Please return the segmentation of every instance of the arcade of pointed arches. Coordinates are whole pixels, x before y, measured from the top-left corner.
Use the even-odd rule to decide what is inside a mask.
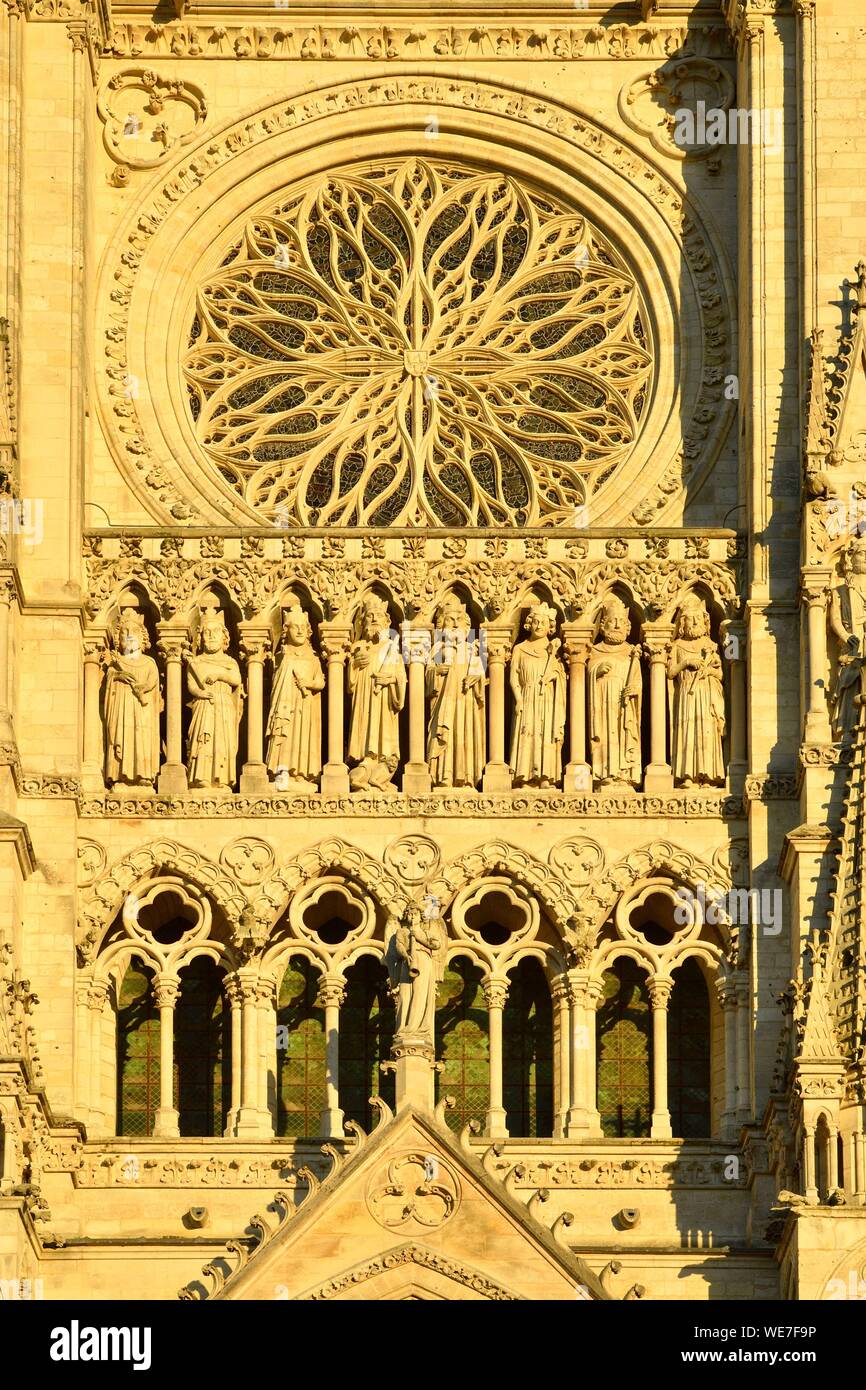
[[[266,896],[273,925],[251,911],[236,912],[175,865],[153,863],[136,882],[120,873],[126,896],[99,896],[105,925],[79,974],[77,1000],[78,1097],[92,1136],[341,1137],[348,1120],[369,1126],[372,1094],[393,1103],[393,1082],[387,1066],[394,1034],[394,1008],[386,961],[387,943],[407,902],[388,871],[340,862],[326,850],[278,871]],[[487,864],[471,853],[462,859],[464,882],[440,870],[416,896],[441,917],[447,933],[436,1011],[437,1096],[454,1097],[449,1123],[494,1137],[732,1138],[748,1111],[748,990],[729,928],[694,917],[683,924],[678,889],[691,886],[662,863],[623,890],[599,927],[593,944],[568,929],[574,898],[544,882],[551,870],[512,874],[495,854]]]

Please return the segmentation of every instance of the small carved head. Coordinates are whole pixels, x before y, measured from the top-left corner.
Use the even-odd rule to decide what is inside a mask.
[[[127,658],[136,658],[149,649],[150,643],[142,614],[131,608],[123,609],[118,621],[115,633],[116,646],[122,655]]]
[[[598,630],[605,641],[611,644],[622,643],[627,637],[631,627],[630,616],[626,604],[615,594],[607,598],[600,611],[598,622]]]
[[[210,616],[203,624],[199,634],[199,649],[211,654],[227,650],[230,638],[222,616]]]
[[[851,542],[847,549],[844,560],[845,571],[861,574],[866,573],[866,535],[857,535]]]
[[[556,611],[547,604],[535,604],[528,611],[524,623],[524,627],[533,638],[552,635],[555,631],[556,623]]]
[[[311,634],[311,625],[307,613],[296,603],[284,611],[282,633],[284,643],[293,646],[301,646],[307,641]]]
[[[436,614],[436,626],[442,630],[456,630],[463,631],[468,630],[471,625],[471,620],[466,608],[456,594],[450,594],[443,601]]]
[[[387,605],[383,599],[374,594],[366,599],[362,611],[362,627],[364,635],[369,638],[377,637],[383,632],[390,631],[391,621]]]
[[[677,615],[676,636],[680,638],[691,639],[707,636],[710,631],[710,624],[709,615],[704,604],[697,595],[691,594],[681,604]]]

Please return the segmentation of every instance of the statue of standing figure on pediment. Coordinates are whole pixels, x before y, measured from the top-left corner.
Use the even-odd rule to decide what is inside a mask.
[[[421,907],[413,903],[407,909],[392,931],[386,951],[386,959],[397,1004],[396,1035],[409,1034],[425,1038],[433,1044],[437,986],[443,977],[445,962],[446,935],[436,905]]]
[[[311,625],[307,615],[298,603],[284,611],[281,655],[274,679],[267,729],[268,741],[267,766],[277,777],[279,787],[295,785],[309,788],[316,783],[322,768],[321,748],[322,737],[321,692],[325,686],[325,677],[320,660],[311,644]]]
[[[350,786],[353,791],[368,788],[391,792],[395,790],[392,780],[400,759],[399,716],[406,698],[407,677],[398,636],[393,632],[386,602],[372,594],[364,603],[361,620],[361,636],[353,645],[349,655],[348,686],[352,701],[348,753],[349,759],[356,764],[350,771]]]
[[[725,730],[725,708],[722,665],[717,645],[711,636],[709,615],[702,601],[695,594],[683,602],[678,611],[675,633],[668,664],[668,677],[671,684],[671,723],[672,767],[675,780],[684,788],[698,784],[721,785],[725,781],[725,770],[722,741]]]
[[[559,785],[562,773],[561,758],[566,716],[566,675],[559,657],[560,641],[554,636],[556,612],[546,604],[535,604],[528,612],[524,625],[529,635],[514,648],[510,665],[510,681],[514,704],[510,767],[515,786],[532,785],[544,788]]]
[[[230,637],[221,615],[206,616],[200,631],[197,654],[188,660],[187,687],[192,702],[187,751],[189,782],[192,788],[230,789],[235,781],[242,698],[242,680],[238,662],[227,653]]]
[[[614,594],[604,602],[598,621],[598,636],[590,651],[588,662],[589,723],[592,769],[595,782],[602,787],[637,787],[642,777],[641,733],[642,679],[640,647],[628,641],[631,623],[626,604]]]
[[[428,731],[427,758],[433,785],[437,787],[476,787],[482,777],[485,761],[485,673],[477,639],[473,637],[469,613],[457,597],[453,594],[443,602],[436,617],[437,629],[427,664],[426,686],[431,705]]]
[[[847,742],[851,738],[857,719],[857,700],[862,691],[864,666],[866,662],[866,536],[857,536],[848,547],[843,558],[842,582],[832,590],[829,618],[831,631],[840,643],[839,672],[834,699],[833,718],[835,737]]]
[[[104,703],[106,739],[105,777],[108,785],[152,786],[159,772],[160,754],[160,701],[159,674],[156,662],[147,653],[150,641],[142,614],[131,608],[122,611],[116,627],[114,645],[108,664]]]

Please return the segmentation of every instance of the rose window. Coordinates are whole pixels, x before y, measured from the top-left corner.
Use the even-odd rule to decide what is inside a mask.
[[[579,510],[632,449],[651,390],[653,367],[646,312],[637,283],[619,256],[581,214],[506,175],[412,160],[331,174],[307,183],[249,222],[214,274],[200,286],[184,369],[197,438],[216,469],[245,502],[276,523],[327,526],[391,525],[465,526],[579,524]]]

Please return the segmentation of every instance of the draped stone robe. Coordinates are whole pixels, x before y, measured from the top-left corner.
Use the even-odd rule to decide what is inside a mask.
[[[671,711],[672,769],[675,778],[719,784],[724,782],[725,774],[722,740],[725,724],[723,678],[721,661],[717,647],[709,636],[698,638],[677,640],[671,648],[670,669],[678,672],[672,682]],[[681,666],[685,657],[698,660],[698,667]]]
[[[202,653],[188,661],[188,689],[193,698],[188,740],[188,768],[190,785],[201,787],[229,787],[235,782],[241,702],[241,676],[237,662],[227,655]]]
[[[397,638],[387,635],[377,643],[365,640],[358,643],[349,664],[348,685],[352,700],[348,755],[352,761],[360,762],[367,758],[389,762],[396,766],[400,754],[399,731],[399,713],[404,704],[407,682],[406,672]],[[358,665],[356,654],[369,656],[368,665]],[[376,679],[393,678],[393,683],[381,686]]]
[[[520,707],[515,709],[510,758],[510,770],[516,782],[523,783],[546,781],[557,783],[561,776],[561,755],[564,736],[566,705],[566,673],[547,638],[530,638],[515,646],[511,662],[510,679],[513,694]]]
[[[298,646],[286,645],[275,676],[267,726],[268,743],[267,766],[272,773],[284,768],[290,777],[311,782],[316,780],[321,771],[322,722],[320,693],[326,684],[321,662],[308,641]]]
[[[107,674],[105,699],[106,753],[106,779],[108,783],[148,783],[154,781],[159,771],[160,753],[159,714],[160,707],[158,670],[155,660],[143,654],[131,658],[115,654]]]
[[[614,643],[599,641],[591,649],[588,664],[589,719],[592,772],[597,781],[625,782],[637,786],[642,776],[641,726],[642,682],[639,647],[628,642]]]
[[[426,675],[427,692],[432,701],[428,729],[427,758],[433,786],[477,786],[483,773],[485,762],[484,670],[476,641],[450,642],[447,638],[438,640],[432,649]]]

